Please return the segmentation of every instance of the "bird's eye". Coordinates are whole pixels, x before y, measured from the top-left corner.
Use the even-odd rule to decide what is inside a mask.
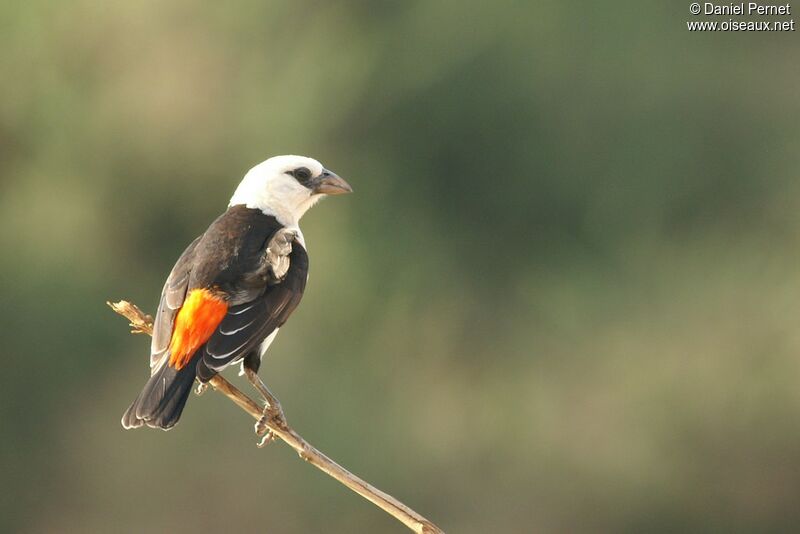
[[[293,176],[299,181],[303,182],[311,178],[311,173],[309,169],[304,167],[301,167],[296,169],[292,172]]]

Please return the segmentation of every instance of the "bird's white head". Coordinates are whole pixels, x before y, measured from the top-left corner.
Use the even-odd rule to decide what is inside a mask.
[[[250,208],[259,209],[265,213],[272,215],[284,226],[293,227],[297,225],[302,215],[324,196],[348,193],[353,191],[348,183],[334,173],[324,168],[320,162],[308,157],[289,155],[273,157],[257,165],[248,171],[232,196],[229,206],[244,205]]]

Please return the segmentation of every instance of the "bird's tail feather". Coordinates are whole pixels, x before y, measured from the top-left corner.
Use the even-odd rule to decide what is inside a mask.
[[[122,424],[125,429],[136,428],[146,425],[153,428],[170,429],[178,422],[194,383],[196,367],[198,358],[194,357],[186,366],[179,370],[174,369],[165,362],[150,378],[139,395],[122,417]]]

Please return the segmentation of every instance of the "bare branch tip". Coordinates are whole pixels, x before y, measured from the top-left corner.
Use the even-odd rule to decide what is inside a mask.
[[[125,300],[121,300],[117,302],[105,302],[112,310],[128,319],[130,323],[131,333],[152,335],[153,317],[145,313],[135,305]]]

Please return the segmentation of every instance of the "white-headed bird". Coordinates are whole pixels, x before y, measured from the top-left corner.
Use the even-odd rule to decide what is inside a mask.
[[[276,156],[250,169],[232,196],[228,208],[183,252],[166,280],[154,324],[150,359],[151,375],[140,394],[123,415],[122,424],[126,429],[146,426],[169,430],[178,422],[196,377],[203,384],[228,366],[241,362],[243,372],[265,397],[269,393],[256,374],[263,356],[279,330],[300,302],[307,281],[308,257],[298,220],[322,197],[353,192],[348,183],[313,159],[299,156]]]

